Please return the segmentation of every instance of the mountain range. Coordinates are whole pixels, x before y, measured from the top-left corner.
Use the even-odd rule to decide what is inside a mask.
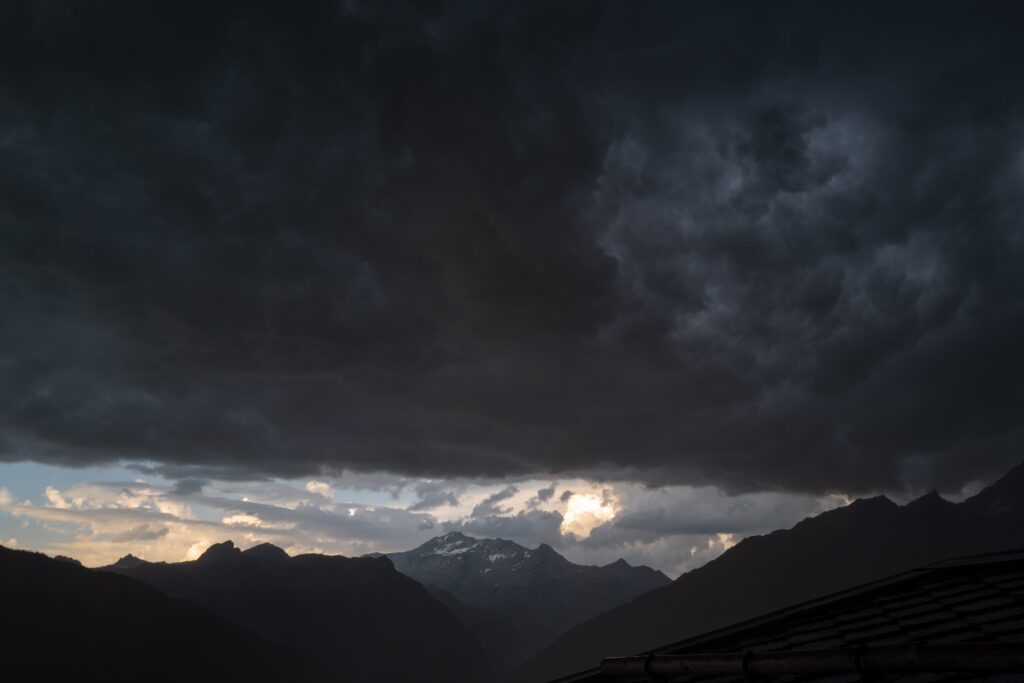
[[[790,529],[747,538],[704,566],[683,574],[669,585],[652,591],[574,627],[517,670],[507,680],[528,683],[544,681],[596,665],[602,657],[633,654],[744,620],[761,614],[950,557],[1024,547],[1024,464],[981,492],[960,503],[949,502],[933,492],[902,506],[883,496],[861,500],[802,521]]]
[[[245,627],[267,639],[307,654],[316,665],[331,672],[331,679],[344,681],[411,680],[455,683],[484,680],[490,675],[485,655],[469,630],[421,585],[396,571],[387,558],[352,558],[307,554],[290,557],[284,550],[266,543],[242,551],[228,541],[213,545],[198,560],[176,563],[150,563],[128,556],[105,568],[106,573],[120,574],[151,585],[170,596],[187,600],[225,619]]]
[[[412,550],[387,555],[397,570],[428,587],[477,635],[494,663],[502,669],[515,665],[573,625],[671,582],[663,573],[644,566],[634,567],[622,560],[601,567],[575,565],[546,544],[530,549],[508,540],[471,538],[457,531],[433,539]]]
[[[0,670],[14,680],[129,680],[138,678],[219,682],[237,680],[270,683],[285,680],[324,680],[331,674],[299,651],[271,641],[185,601],[174,599],[144,583],[106,572],[93,571],[66,559],[52,559],[42,554],[0,547],[0,583],[4,588],[0,626]]]

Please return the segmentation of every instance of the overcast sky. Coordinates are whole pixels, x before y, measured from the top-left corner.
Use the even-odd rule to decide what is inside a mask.
[[[787,525],[855,495],[969,491],[1024,459],[1024,87],[1024,45],[1017,3],[896,3],[208,2],[15,1],[0,5],[0,464],[0,541],[110,555],[148,540],[166,560],[200,542],[273,521],[282,543],[349,553],[414,544],[445,528],[554,544],[577,558],[646,560],[670,571],[769,524]],[[125,510],[112,522],[95,510]]]

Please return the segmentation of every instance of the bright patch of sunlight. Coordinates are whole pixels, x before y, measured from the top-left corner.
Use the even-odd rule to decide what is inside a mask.
[[[580,539],[589,537],[593,529],[610,521],[617,515],[613,500],[589,494],[574,494],[567,500],[567,507],[560,528],[561,535],[572,535]]]

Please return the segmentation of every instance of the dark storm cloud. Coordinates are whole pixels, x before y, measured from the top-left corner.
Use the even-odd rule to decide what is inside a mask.
[[[211,483],[202,479],[193,479],[185,478],[177,480],[171,492],[175,495],[184,496],[201,493],[204,487]]]
[[[541,502],[546,501],[552,498],[555,492],[557,484],[556,482],[552,482],[549,486],[538,490],[536,496]]]
[[[413,488],[419,499],[407,508],[412,511],[427,510],[444,506],[456,506],[459,502],[458,495],[452,490],[449,483],[441,481],[425,481],[418,484]]]
[[[549,486],[542,488],[537,491],[535,496],[531,497],[527,502],[527,506],[533,508],[539,506],[540,504],[549,500],[554,496],[558,482],[552,482]]]
[[[382,9],[377,3],[11,3],[0,11],[0,457],[78,465],[129,458],[190,476],[296,476],[348,469],[441,477],[599,471],[662,482],[714,483],[730,489],[862,489],[930,484],[949,487],[1001,470],[1020,457],[1024,404],[1024,257],[1020,17],[1011,3],[946,5],[684,4],[419,3]]]
[[[471,514],[472,518],[483,518],[501,515],[509,512],[511,508],[499,504],[518,493],[518,488],[512,485],[510,485],[489,496],[484,500],[475,506]]]
[[[512,539],[528,547],[535,547],[543,542],[556,547],[566,547],[570,541],[560,533],[560,526],[563,519],[562,515],[556,512],[533,510],[519,511],[514,515],[490,515],[476,516],[464,520],[443,524],[446,531],[458,531],[476,538],[489,538]]]

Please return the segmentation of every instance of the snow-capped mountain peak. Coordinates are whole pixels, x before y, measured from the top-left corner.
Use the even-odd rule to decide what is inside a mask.
[[[434,538],[409,551],[388,554],[395,568],[430,588],[445,602],[473,619],[480,619],[484,631],[502,634],[497,638],[503,653],[518,647],[525,654],[574,624],[628,601],[645,592],[669,584],[669,578],[647,567],[630,567],[624,563],[603,567],[575,565],[545,543],[531,550],[511,540],[486,538],[479,539],[454,531]],[[506,624],[494,632],[495,623]]]
[[[477,539],[458,532],[452,532],[432,539],[418,548],[408,552],[408,555],[424,558],[432,556],[441,557],[453,557],[467,555],[477,560],[481,559],[491,564],[503,562],[507,560],[522,560],[531,556],[534,552],[514,542],[502,539]]]
[[[668,582],[667,578],[647,568],[628,568],[624,573],[620,567],[589,567],[573,564],[548,545],[542,543],[537,549],[529,549],[511,540],[499,539],[479,539],[454,531],[434,538],[412,550],[387,555],[398,570],[431,587],[447,591],[468,603],[482,606],[502,601],[541,584],[551,586],[555,582],[577,582],[600,583],[611,580],[624,582],[623,589],[632,594],[631,586],[637,586],[636,590],[649,589]]]
[[[429,554],[445,556],[458,555],[472,550],[478,546],[480,542],[473,538],[464,535],[458,532],[451,532],[443,536],[437,537],[429,541],[418,549],[423,551],[423,554]]]

